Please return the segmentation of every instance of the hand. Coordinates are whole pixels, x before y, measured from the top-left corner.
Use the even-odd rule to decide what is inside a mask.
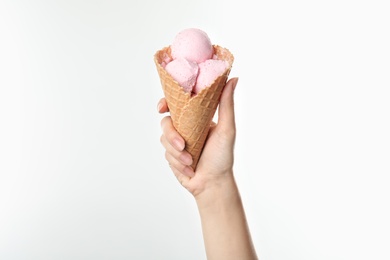
[[[195,172],[190,166],[192,163],[192,158],[190,154],[184,150],[185,142],[173,126],[171,117],[167,116],[162,119],[161,124],[163,133],[161,137],[161,142],[166,150],[165,156],[173,172],[180,183],[196,197],[206,189],[211,186],[216,185],[224,179],[232,177],[232,171],[234,160],[234,154],[233,154],[236,132],[234,112],[234,102],[233,98],[234,90],[239,78],[233,78],[228,81],[222,93],[218,111],[218,123],[212,123],[206,142]],[[159,113],[164,113],[170,111],[164,98],[159,101],[158,107]]]

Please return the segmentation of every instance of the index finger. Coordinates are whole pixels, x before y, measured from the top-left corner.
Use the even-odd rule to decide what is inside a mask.
[[[185,142],[184,140],[176,130],[174,127],[170,116],[165,116],[161,121],[161,126],[163,131],[163,135],[172,147],[179,151],[183,151],[185,147]]]
[[[161,98],[158,103],[157,108],[159,113],[162,113],[169,112],[169,108],[165,98]]]

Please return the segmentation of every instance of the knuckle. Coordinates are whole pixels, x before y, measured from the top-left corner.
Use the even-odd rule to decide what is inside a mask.
[[[162,129],[163,127],[163,130],[165,126],[168,120],[169,121],[170,120],[170,116],[166,116],[161,120],[160,124]]]
[[[187,166],[183,164],[180,164],[180,171],[182,174]]]

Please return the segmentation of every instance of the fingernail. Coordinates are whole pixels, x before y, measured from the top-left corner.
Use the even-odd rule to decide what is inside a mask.
[[[182,162],[186,165],[188,165],[188,166],[192,164],[192,157],[187,153],[182,153],[179,157]]]
[[[238,82],[239,78],[238,77],[234,79],[236,80],[233,81],[233,85],[232,88],[233,86],[233,91],[234,91]]]
[[[188,166],[184,168],[183,174],[184,174],[189,177],[194,177],[195,174],[192,168]]]
[[[163,105],[159,102],[157,108],[159,113],[161,110]]]
[[[177,138],[176,137],[173,141],[173,143],[175,147],[177,150],[182,151],[184,148],[184,143],[180,140]]]

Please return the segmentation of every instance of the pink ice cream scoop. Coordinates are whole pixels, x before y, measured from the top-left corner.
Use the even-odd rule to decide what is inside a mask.
[[[217,60],[211,59],[206,61],[197,65],[199,65],[199,74],[194,88],[193,91],[195,94],[199,93],[201,90],[211,85],[216,79],[217,78],[223,74],[228,67],[229,66],[228,62],[221,60]]]
[[[203,31],[199,29],[194,28],[190,28],[182,31],[177,34],[171,46],[171,54],[173,59],[184,58],[188,60],[193,62],[200,63],[212,58],[213,54],[213,47],[209,38],[207,34]]]
[[[179,58],[170,62],[166,65],[165,70],[171,75],[174,80],[178,82],[181,87],[185,90],[185,92],[191,93],[196,82],[199,68],[197,63],[189,61],[183,58]]]
[[[229,65],[226,61],[218,60],[216,55],[214,55],[214,48],[207,34],[202,30],[194,28],[189,28],[178,33],[170,47],[171,53],[171,58],[164,60],[164,65],[166,70],[179,85],[188,93],[198,93],[203,89],[209,86],[221,75],[225,72]]]

